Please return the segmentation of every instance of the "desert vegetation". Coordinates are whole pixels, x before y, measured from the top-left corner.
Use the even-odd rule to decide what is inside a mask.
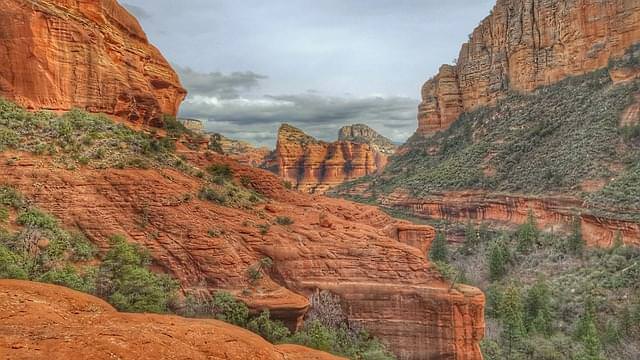
[[[169,275],[151,271],[152,259],[147,250],[119,235],[112,236],[109,243],[109,250],[101,256],[94,245],[80,232],[66,230],[54,216],[34,206],[14,188],[2,185],[0,191],[0,278],[30,280],[55,284],[95,295],[107,301],[120,311],[129,312],[174,313],[189,317],[213,318],[243,327],[258,334],[273,343],[295,343],[359,360],[381,360],[394,358],[382,344],[363,330],[347,321],[342,311],[338,297],[327,293],[320,293],[313,298],[314,306],[301,330],[292,333],[282,322],[272,319],[268,310],[255,313],[229,292],[219,291],[210,296],[187,294],[184,300],[180,300],[178,282]],[[264,257],[247,269],[248,282],[255,285],[273,265],[273,259]],[[220,236],[220,231],[211,229],[209,236]],[[279,221],[286,224],[290,221]]]
[[[620,360],[633,358],[640,348],[640,282],[640,249],[622,244],[620,236],[611,248],[586,248],[578,226],[567,237],[540,231],[531,215],[529,221],[513,232],[495,231],[469,223],[464,230],[464,242],[459,245],[446,245],[446,250],[436,252],[448,254],[445,259],[439,259],[437,268],[452,281],[468,283],[481,288],[486,294],[486,337],[482,344],[485,359],[585,360]]]
[[[635,99],[634,95],[640,91],[640,80],[613,85],[607,68],[584,75],[566,79],[554,85],[542,87],[530,94],[512,93],[494,106],[481,108],[463,115],[447,129],[427,138],[415,134],[405,146],[408,151],[393,157],[382,176],[362,178],[341,186],[337,191],[344,193],[350,188],[363,183],[370,184],[370,196],[352,199],[358,201],[375,201],[377,196],[399,189],[408,190],[414,197],[423,197],[438,191],[470,189],[487,190],[494,192],[538,195],[553,194],[572,195],[583,199],[594,212],[636,219],[640,202],[640,151],[637,124],[620,124],[620,115]],[[598,181],[605,184],[603,188],[591,189],[583,187],[584,181]],[[628,56],[627,62],[638,61],[634,56]]]

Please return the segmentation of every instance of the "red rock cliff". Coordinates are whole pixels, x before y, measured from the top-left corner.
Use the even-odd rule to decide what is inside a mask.
[[[118,116],[130,120],[158,126],[162,114],[176,115],[178,108],[186,93],[182,87],[176,74],[158,50],[150,44],[138,21],[114,0],[0,0],[2,11],[0,18],[0,40],[2,44],[0,55],[0,96],[13,100],[30,109],[68,110],[75,107]]]
[[[473,31],[469,41],[462,46],[456,65],[444,65],[436,76],[424,84],[418,118],[419,122],[418,133],[428,134],[448,127],[461,113],[482,105],[489,104],[501,97],[508,91],[530,91],[539,86],[551,84],[569,76],[581,74],[607,66],[611,58],[623,55],[626,49],[640,41],[640,2],[635,0],[575,0],[571,1],[549,0],[498,0],[491,14]]]
[[[292,126],[285,124],[279,129],[276,149],[268,162],[273,170],[286,180],[291,182],[296,189],[311,193],[322,193],[331,187],[352,179],[381,172],[387,162],[388,153],[380,151],[378,146],[361,141],[338,141],[330,143],[317,140]]]

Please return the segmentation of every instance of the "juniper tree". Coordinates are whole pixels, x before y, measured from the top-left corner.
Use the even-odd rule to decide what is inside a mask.
[[[497,239],[491,244],[488,255],[489,271],[490,280],[493,281],[499,280],[506,274],[507,268],[508,263],[510,259],[509,251],[505,243],[503,235]]]
[[[430,249],[429,253],[429,257],[431,261],[438,262],[446,262],[448,257],[448,247],[447,240],[445,235],[442,231],[438,231]]]
[[[514,284],[510,284],[505,290],[502,296],[501,303],[499,307],[499,314],[503,327],[501,338],[503,343],[507,350],[507,359],[511,359],[513,352],[520,344],[526,333],[524,322],[524,312],[520,289]]]
[[[526,325],[529,332],[533,332],[541,334],[545,336],[550,336],[552,331],[552,321],[551,298],[550,290],[547,283],[543,278],[539,278],[533,286],[527,291],[524,302],[524,307],[525,311],[524,316]]]
[[[536,222],[533,212],[529,210],[527,222],[519,227],[516,235],[518,242],[518,251],[526,253],[530,251],[536,243],[538,241],[539,233]]]

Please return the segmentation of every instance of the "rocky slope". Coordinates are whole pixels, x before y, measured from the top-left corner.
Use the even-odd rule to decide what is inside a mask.
[[[614,84],[609,70],[606,69],[564,81],[526,96],[510,95],[495,106],[463,114],[450,128],[427,137],[415,136],[403,148],[403,152],[392,159],[382,175],[347,184],[337,191],[344,196],[372,202],[424,218],[466,222],[470,219],[479,222],[486,221],[507,225],[524,223],[532,210],[540,226],[557,231],[570,231],[575,220],[580,219],[583,234],[589,245],[610,246],[618,234],[629,244],[640,244],[640,205],[639,132],[640,127],[634,110],[638,105],[637,97],[640,92],[640,81],[634,80]]]
[[[114,115],[131,121],[160,126],[162,114],[176,115],[178,108],[186,93],[182,87],[176,74],[158,50],[151,45],[136,19],[114,0],[82,1],[63,0],[57,1],[35,0],[1,0],[3,15],[0,19],[0,37],[3,47],[0,58],[0,96],[13,100],[30,109],[66,110],[77,108]]]
[[[473,31],[468,42],[463,45],[455,65],[444,65],[435,77],[426,82],[422,90],[422,102],[419,108],[419,122],[418,133],[423,135],[447,128],[463,113],[484,105],[491,104],[511,91],[529,92],[541,85],[549,85],[567,77],[586,73],[606,66],[611,58],[620,56],[631,46],[640,40],[640,3],[636,1],[620,0],[607,1],[593,0],[560,1],[556,0],[498,0],[490,15]],[[624,77],[630,74],[620,74]]]
[[[341,139],[332,143],[319,141],[292,126],[285,124],[279,128],[277,146],[267,163],[267,167],[292,184],[294,188],[311,193],[322,193],[328,189],[345,181],[380,172],[386,165],[388,156],[393,150],[389,140],[384,138],[366,126],[344,127],[340,132]]]
[[[235,160],[241,164],[255,167],[259,167],[263,166],[266,160],[272,152],[267,147],[256,147],[247,142],[228,138],[220,134],[215,133],[209,135],[209,149],[218,153],[223,154],[229,158]]]
[[[480,359],[478,344],[483,335],[483,294],[474,288],[459,285],[452,289],[428,263],[424,254],[434,236],[433,228],[395,221],[375,208],[317,196],[313,197],[284,189],[280,178],[265,171],[229,163],[236,177],[267,197],[266,201],[247,208],[230,207],[194,197],[203,186],[203,180],[172,169],[60,169],[44,157],[5,153],[0,156],[0,173],[5,174],[3,182],[15,186],[38,206],[57,216],[68,226],[79,229],[104,251],[112,234],[122,234],[150,250],[155,266],[180,280],[183,291],[188,293],[209,292],[224,288],[256,309],[270,309],[273,316],[284,321],[292,328],[299,324],[309,305],[307,298],[316,289],[330,290],[341,297],[348,317],[388,343],[401,359],[423,359],[435,356],[447,356],[465,359]],[[257,284],[247,276],[248,269],[266,256],[273,259],[274,265]],[[182,153],[187,160],[202,167],[225,159],[194,151]],[[287,216],[294,222],[290,225],[278,225],[277,218]]]
[[[283,360],[330,360],[339,358],[325,353],[293,345],[283,345],[275,346],[249,331],[215,320],[198,320],[162,315],[119,313],[107,303],[92,296],[58,286],[14,280],[0,280],[0,311],[3,315],[3,320],[0,324],[0,357],[8,359],[67,359],[71,358],[94,359],[157,359],[161,358],[182,359],[206,359],[243,360],[248,359]]]

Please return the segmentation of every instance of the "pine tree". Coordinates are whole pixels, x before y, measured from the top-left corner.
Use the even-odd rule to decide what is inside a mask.
[[[568,246],[570,252],[576,255],[581,255],[586,244],[582,236],[581,229],[581,222],[579,217],[574,219],[573,226],[573,231],[569,239]]]
[[[499,280],[506,274],[507,270],[507,266],[510,259],[509,252],[504,240],[504,235],[492,243],[488,253],[489,272],[490,280],[495,281]]]
[[[474,225],[469,221],[465,228],[465,238],[464,243],[462,249],[462,253],[466,255],[471,255],[473,251],[477,246],[479,242],[479,233]]]
[[[430,260],[437,262],[446,262],[448,257],[448,246],[446,237],[444,233],[440,231],[438,231],[430,249],[429,256]]]
[[[581,359],[588,360],[602,360],[602,345],[599,337],[595,319],[595,307],[590,297],[585,300],[585,310],[578,323],[576,331],[576,336],[583,346],[583,350]]]
[[[518,241],[518,251],[525,253],[529,252],[538,241],[539,233],[536,222],[535,217],[532,210],[529,210],[527,221],[526,223],[520,226],[516,234]]]
[[[499,310],[500,319],[502,320],[503,329],[501,334],[501,338],[507,351],[507,359],[511,359],[513,352],[520,344],[526,334],[526,330],[524,325],[523,306],[522,300],[519,288],[516,285],[512,284],[507,287],[503,295]]]
[[[527,292],[524,303],[525,315],[525,322],[529,332],[533,332],[541,334],[548,337],[552,332],[552,315],[550,291],[546,281],[541,277],[537,281]]]

